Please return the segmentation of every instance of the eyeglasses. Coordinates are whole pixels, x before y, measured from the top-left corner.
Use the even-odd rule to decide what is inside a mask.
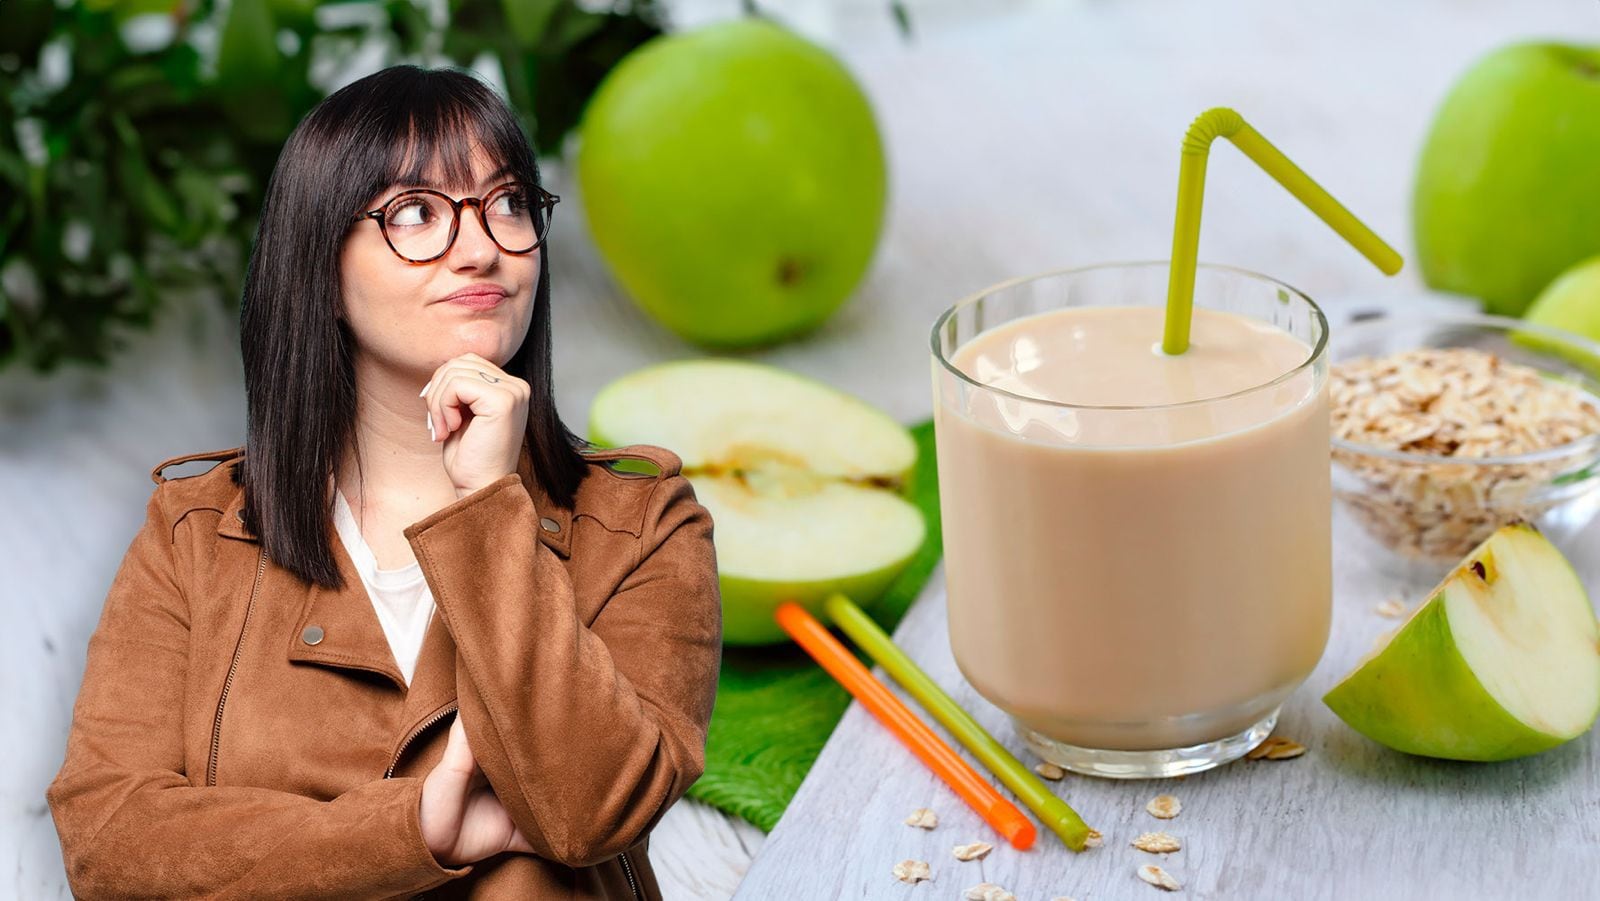
[[[395,196],[379,208],[357,215],[353,221],[358,222],[369,218],[377,220],[385,240],[396,255],[410,263],[427,263],[444,256],[453,245],[458,233],[461,209],[469,205],[476,207],[482,228],[500,249],[509,254],[526,254],[541,246],[548,234],[554,206],[561,199],[539,187],[513,182],[496,187],[483,197],[463,197],[459,201],[432,189],[411,189]]]

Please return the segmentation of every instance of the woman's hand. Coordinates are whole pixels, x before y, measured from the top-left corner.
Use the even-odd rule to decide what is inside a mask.
[[[425,844],[442,865],[456,867],[507,851],[532,853],[533,849],[514,824],[480,770],[470,748],[462,720],[458,713],[449,732],[446,749],[441,759],[424,779],[421,801],[421,829]]]
[[[435,441],[443,441],[443,461],[459,499],[516,470],[527,426],[531,389],[527,382],[509,374],[474,352],[455,357],[440,366],[420,395],[426,398],[430,431]]]

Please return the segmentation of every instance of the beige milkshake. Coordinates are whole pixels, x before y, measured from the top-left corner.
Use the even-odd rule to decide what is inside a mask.
[[[1328,635],[1331,607],[1329,433],[1325,370],[1306,341],[1254,316],[1196,308],[1189,352],[1171,357],[1159,351],[1163,311],[1156,307],[1069,306],[977,329],[935,364],[937,445],[952,649],[963,674],[980,693],[1011,715],[1036,751],[1069,766],[1075,750],[1166,751],[1221,741],[1258,742],[1282,701],[1316,666]],[[1104,770],[1109,775],[1149,775],[1205,768],[1187,768]]]

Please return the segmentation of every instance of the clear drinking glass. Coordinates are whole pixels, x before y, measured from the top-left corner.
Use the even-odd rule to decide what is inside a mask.
[[[1200,266],[1194,293],[1196,311],[1219,310],[1266,323],[1305,345],[1304,361],[1223,396],[1155,405],[1087,406],[1011,392],[960,366],[964,346],[1002,327],[1028,329],[1020,320],[1086,307],[1160,307],[1166,302],[1167,262],[1098,265],[1009,281],[960,301],[938,318],[932,333],[935,421],[952,651],[963,674],[979,693],[1010,715],[1021,737],[1038,756],[1077,772],[1128,779],[1199,772],[1241,756],[1271,733],[1283,700],[1313,671],[1326,645],[1331,614],[1331,533],[1326,319],[1309,297],[1267,277],[1227,267]],[[1150,334],[1151,353],[1159,353],[1159,326]]]

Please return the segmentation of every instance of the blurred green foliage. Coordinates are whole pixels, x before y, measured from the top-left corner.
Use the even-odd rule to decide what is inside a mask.
[[[352,0],[336,3],[296,0],[77,0],[61,7],[53,0],[0,0],[0,369],[21,362],[45,373],[68,361],[104,364],[130,328],[148,328],[167,293],[189,289],[210,290],[236,305],[263,193],[278,153],[294,126],[328,91],[390,63],[498,67],[510,103],[521,113],[538,148],[555,154],[600,80],[624,55],[663,28],[656,0],[621,0],[610,5],[562,0]],[[354,58],[362,71],[346,71]]]

